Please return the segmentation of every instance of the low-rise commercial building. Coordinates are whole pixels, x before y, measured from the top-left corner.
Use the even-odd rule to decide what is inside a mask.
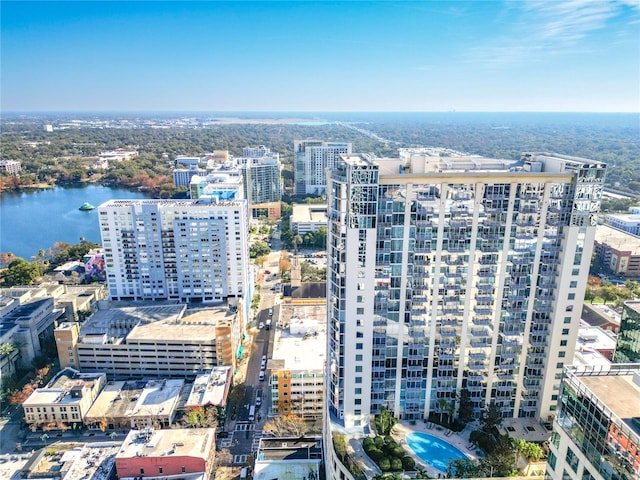
[[[301,204],[295,204],[293,207],[292,214],[290,218],[291,230],[297,234],[303,236],[307,233],[315,233],[321,227],[327,228],[327,206],[314,204],[305,205]]]
[[[53,454],[50,448],[43,448],[34,453],[22,469],[22,478],[46,478],[60,480],[110,480],[114,478],[115,468],[115,457],[120,447],[120,442],[81,443],[57,442]]]
[[[29,288],[12,287],[0,289],[0,298],[4,297],[2,303],[5,307],[0,310],[0,344],[10,343],[14,346],[17,353],[12,355],[13,361],[2,370],[30,369],[35,358],[43,353],[44,348],[53,343],[55,325],[64,312],[56,307],[54,298],[47,296],[47,289],[35,287]]]
[[[318,420],[322,417],[324,402],[324,363],[326,355],[326,329],[324,319],[326,308],[322,305],[297,306],[293,307],[281,306],[280,328],[276,330],[272,357],[266,364],[271,373],[271,383],[272,411],[273,415],[295,414],[309,420]]]
[[[192,386],[188,397],[185,403],[184,407],[202,407],[210,405],[221,408],[226,408],[227,403],[227,399],[232,382],[232,374],[231,367],[223,366],[214,368],[210,371],[197,375]]]
[[[109,381],[84,417],[84,422],[89,428],[112,429],[127,428],[141,429],[149,427],[160,428],[167,428],[173,424],[175,414],[184,385],[184,379],[156,379],[152,380]]]
[[[36,389],[23,403],[25,422],[36,427],[43,427],[48,429],[61,428],[68,428],[81,425],[86,414],[106,383],[106,375],[102,373],[93,374],[80,372],[71,368],[65,368],[54,377],[45,387]]]
[[[106,372],[110,379],[147,378],[192,378],[217,366],[235,366],[241,346],[242,327],[237,308],[227,305],[187,310],[186,305],[155,305],[149,306],[116,307],[98,311],[80,327],[72,322],[62,323],[56,330],[56,343],[61,364],[76,365],[84,372]]]
[[[608,225],[615,228],[640,237],[640,214],[636,213],[631,213],[629,214],[609,214],[605,216],[605,220]]]
[[[561,384],[558,414],[554,422],[547,467],[546,478],[554,480],[598,480],[635,479],[640,477],[640,364],[612,364],[608,366],[566,367]]]
[[[628,277],[640,277],[640,237],[631,234],[605,225],[600,225],[596,228],[594,248],[595,253],[602,263],[605,268],[613,273]]]
[[[581,325],[579,329],[576,347],[576,352],[583,352],[587,353],[592,351],[597,352],[604,356],[607,360],[612,361],[616,345],[616,334],[610,331],[605,331],[598,327],[593,327],[585,325]]]
[[[322,447],[322,440],[318,437],[302,437],[300,438],[261,438],[256,458],[253,476],[253,480],[320,480],[320,471],[323,464]]]
[[[215,453],[215,429],[204,428],[202,429],[175,429],[159,430],[147,429],[130,431],[123,443],[121,449],[116,456],[116,469],[119,480],[131,480],[143,478],[163,479],[208,480],[211,475]]]

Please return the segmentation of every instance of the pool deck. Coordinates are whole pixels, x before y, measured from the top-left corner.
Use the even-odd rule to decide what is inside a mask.
[[[455,432],[433,423],[416,422],[414,425],[408,422],[399,421],[391,430],[391,436],[416,460],[416,464],[425,470],[431,478],[435,478],[444,477],[445,472],[439,470],[421,460],[410,448],[407,444],[405,437],[410,433],[419,432],[434,436],[454,446],[471,459],[476,460],[479,458],[474,448],[468,448],[471,444],[469,438],[469,434],[474,429],[469,426],[460,432]]]

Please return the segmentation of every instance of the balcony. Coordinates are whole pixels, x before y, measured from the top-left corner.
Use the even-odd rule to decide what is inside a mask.
[[[476,339],[489,338],[492,336],[492,331],[488,328],[480,328],[472,327],[470,330],[471,335]]]
[[[478,326],[491,326],[492,324],[492,320],[491,318],[483,317],[474,317],[472,320],[472,324]]]
[[[469,358],[476,360],[483,360],[487,358],[487,357],[486,353],[482,352],[472,352],[469,354]]]
[[[470,362],[466,367],[473,371],[485,371],[487,368],[486,364],[477,362]]]
[[[490,278],[495,277],[496,273],[495,271],[491,270],[484,270],[482,269],[477,272],[477,276],[481,278]]]

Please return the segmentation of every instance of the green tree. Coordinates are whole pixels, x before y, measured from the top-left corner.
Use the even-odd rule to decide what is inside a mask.
[[[471,395],[468,389],[465,387],[460,390],[458,397],[459,404],[458,411],[458,417],[459,421],[466,424],[474,419],[473,403],[471,399]]]
[[[602,287],[601,291],[601,295],[603,299],[605,304],[608,302],[612,302],[616,300],[618,297],[617,287],[612,285]]]
[[[382,406],[379,414],[375,416],[374,422],[379,435],[385,436],[390,434],[392,428],[397,422],[397,420],[386,407]]]
[[[522,455],[529,460],[534,462],[540,460],[543,455],[543,450],[541,446],[535,443],[531,442],[525,441],[523,445],[521,446],[520,451]]]
[[[34,263],[31,263],[21,258],[18,258],[11,262],[5,271],[3,276],[4,282],[4,286],[8,287],[12,286],[27,285],[31,285],[40,277],[41,273],[38,265]]]
[[[261,242],[256,242],[250,246],[250,258],[255,259],[262,256],[269,255],[271,249],[266,242],[260,241]]]
[[[447,469],[447,477],[452,478],[470,478],[477,477],[479,472],[479,468],[477,463],[471,460],[467,459],[458,459],[454,460],[450,460]]]
[[[501,426],[503,421],[502,412],[498,406],[492,401],[484,410],[481,417],[480,422],[482,430],[488,433],[492,433],[493,430]]]

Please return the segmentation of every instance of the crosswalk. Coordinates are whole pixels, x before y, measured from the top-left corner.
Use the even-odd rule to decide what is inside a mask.
[[[234,431],[248,431],[255,430],[255,424],[251,423],[236,423]]]
[[[226,438],[224,439],[220,439],[220,448],[229,448],[232,446],[233,440],[232,438]]]
[[[256,430],[256,426],[254,423],[246,422],[239,422],[235,424],[233,431],[230,432],[230,438],[220,439],[220,448],[231,448],[237,445],[237,440],[234,441],[235,432],[251,432],[251,451],[254,455],[258,451],[260,440],[266,434],[261,430]],[[233,457],[233,465],[246,465],[248,454],[235,454]],[[240,438],[244,438],[244,433]]]
[[[233,464],[237,465],[246,464],[248,456],[249,455],[243,454],[239,454],[241,455],[234,455],[233,462]]]
[[[264,435],[265,434],[261,431],[256,431],[258,432],[254,432],[252,440],[252,446],[251,448],[252,452],[257,452],[259,446],[260,440]]]

